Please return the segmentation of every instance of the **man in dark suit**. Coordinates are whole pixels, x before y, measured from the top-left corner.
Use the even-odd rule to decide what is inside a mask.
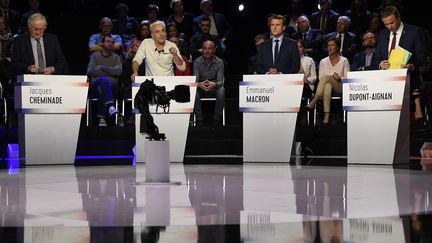
[[[305,16],[303,15],[297,18],[298,31],[294,33],[291,37],[296,40],[301,39],[305,42],[304,43],[305,53],[314,60],[315,63],[318,64],[322,58],[323,54],[322,48],[323,44],[323,36],[322,32],[318,29],[312,29],[310,26],[310,20]]]
[[[337,21],[340,15],[340,14],[332,10],[331,11],[332,0],[319,0],[320,8],[319,10],[311,14],[310,18],[309,19],[311,22],[311,27],[315,29],[319,29],[325,34],[335,31]]]
[[[298,49],[295,41],[289,38],[283,36],[286,25],[286,18],[280,15],[276,15],[272,17],[271,24],[271,29],[272,39],[266,40],[258,50],[256,62],[256,72],[259,74],[289,74],[298,73],[300,66],[300,59]]]
[[[22,74],[26,73],[31,74],[68,74],[68,69],[66,60],[62,52],[60,44],[56,36],[49,33],[45,33],[45,31],[47,24],[45,17],[40,13],[36,13],[31,15],[28,21],[29,32],[15,38],[13,45],[12,62],[15,70],[17,74]]]
[[[325,39],[326,41],[325,42],[332,37],[337,38],[340,40],[341,46],[340,52],[342,56],[346,57],[350,63],[354,54],[357,50],[357,40],[356,36],[352,33],[348,31],[348,29],[350,25],[350,21],[349,17],[345,16],[340,16],[337,21],[336,30],[335,32],[332,32],[326,35]],[[326,54],[327,52],[327,47],[324,47],[325,51]]]
[[[195,33],[199,33],[201,20],[204,16],[210,18],[212,27],[210,30],[210,34],[215,35],[217,35],[220,39],[221,43],[223,44],[230,34],[232,30],[232,27],[230,23],[229,23],[224,15],[219,13],[214,13],[212,9],[212,1],[210,0],[202,0],[200,9],[201,7],[202,14],[199,16],[193,19],[193,32]]]
[[[387,6],[382,9],[381,14],[381,19],[386,28],[379,32],[376,51],[381,61],[379,65],[379,69],[388,69],[390,66],[388,59],[391,50],[399,46],[412,53],[412,54],[406,65],[400,68],[407,68],[410,76],[410,87],[415,103],[415,119],[423,119],[420,102],[420,96],[419,87],[421,82],[419,69],[426,59],[427,54],[422,41],[422,37],[420,33],[420,29],[418,27],[406,24],[401,22],[400,14],[396,7],[392,6]]]
[[[378,68],[379,62],[378,56],[375,52],[376,41],[376,37],[374,33],[368,31],[363,34],[362,41],[362,45],[364,49],[360,52],[354,55],[353,60],[352,59],[350,70],[352,71],[375,70],[379,69]]]

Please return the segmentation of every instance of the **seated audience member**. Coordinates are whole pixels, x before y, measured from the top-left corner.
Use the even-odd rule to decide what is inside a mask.
[[[332,32],[336,30],[336,24],[340,14],[336,12],[331,9],[332,5],[332,0],[319,0],[319,10],[311,14],[310,18],[309,19],[311,23],[311,28],[317,29],[321,30],[324,35],[325,35]]]
[[[113,49],[111,49],[119,55],[122,56],[122,48],[123,44],[122,39],[119,35],[112,34],[113,25],[111,19],[107,17],[105,17],[100,20],[99,25],[100,33],[94,34],[91,36],[88,44],[89,48],[89,50],[91,53],[95,52],[99,52],[103,50],[102,38],[106,36],[111,36],[114,41]]]
[[[356,51],[357,45],[357,40],[356,36],[352,33],[348,31],[348,29],[350,25],[350,19],[346,16],[340,16],[337,21],[336,31],[332,32],[327,35],[326,36],[326,40],[327,39],[331,37],[335,37],[340,39],[341,47],[340,51],[342,56],[346,57],[349,61],[351,61],[353,56]]]
[[[17,31],[18,34],[22,34],[28,31],[27,23],[30,16],[35,13],[41,13],[40,5],[40,1],[38,0],[28,0],[28,5],[30,8],[30,10],[22,15],[21,18],[19,27]],[[48,18],[45,14],[45,18],[47,19],[48,22]]]
[[[314,89],[314,85],[317,79],[316,66],[314,61],[311,57],[305,56],[305,45],[303,40],[299,39],[298,41],[297,39],[297,46],[299,51],[300,59],[300,68],[299,73],[303,73],[304,75],[303,79],[304,83],[304,85],[302,97],[304,98],[308,98],[312,97]]]
[[[362,45],[364,49],[364,50],[354,55],[353,59],[351,63],[351,67],[350,70],[352,71],[375,70],[377,70],[380,61],[378,56],[375,52],[376,41],[376,37],[374,33],[368,31],[363,34],[362,41]]]
[[[193,68],[193,75],[195,75],[197,79],[198,85],[195,102],[195,112],[197,125],[203,125],[203,116],[201,108],[201,97],[210,96],[208,95],[216,96],[216,103],[213,118],[214,118],[213,125],[221,125],[223,114],[223,109],[225,100],[224,79],[224,65],[223,60],[215,56],[215,45],[212,41],[208,40],[203,43],[202,51],[203,49],[203,55],[199,57],[194,61]]]
[[[124,49],[128,48],[127,47],[127,44],[135,37],[136,31],[138,27],[138,24],[134,17],[130,17],[128,16],[129,12],[129,6],[123,3],[120,3],[115,7],[116,13],[117,18],[112,20],[113,30],[112,28],[112,33],[114,34],[118,34],[122,38]]]
[[[376,39],[378,39],[378,35],[380,31],[384,28],[383,24],[378,14],[372,14],[372,15],[369,21],[368,30],[376,35]]]
[[[298,31],[290,36],[295,40],[302,39],[304,42],[304,51],[306,55],[310,57],[314,60],[317,65],[321,59],[323,55],[322,51],[323,41],[323,36],[322,32],[318,29],[311,29],[309,19],[305,16],[301,16],[297,19]]]
[[[17,34],[21,19],[21,14],[17,11],[10,8],[10,0],[1,0],[0,3],[0,17],[3,17],[6,21],[13,35]]]
[[[218,37],[222,45],[225,45],[225,42],[229,37],[232,31],[232,27],[231,25],[223,14],[213,12],[213,6],[211,0],[202,0],[200,6],[201,11],[201,15],[197,17],[193,20],[193,24],[194,34],[198,33],[200,29],[201,19],[206,17],[210,19],[211,26],[209,32],[210,34]]]
[[[218,36],[210,34],[211,22],[209,18],[207,17],[202,17],[200,20],[200,33],[195,33],[192,37],[190,41],[189,47],[190,53],[192,57],[192,61],[199,57],[202,53],[202,48],[201,50],[203,43],[207,40],[211,40],[216,46],[216,55],[221,58],[223,58],[223,56],[225,49],[221,44],[220,40],[219,40]]]
[[[191,69],[190,62],[188,58],[184,55],[182,53],[179,45],[179,38],[174,36],[173,37],[169,37],[169,39],[168,40],[176,44],[180,51],[180,53],[184,62],[186,66],[184,71],[179,70],[176,66],[175,68],[175,76],[189,76],[192,74]]]
[[[6,59],[10,60],[11,56],[13,37],[8,26],[7,27],[7,23],[3,17],[0,17],[0,56],[1,60]]]
[[[166,24],[167,32],[167,36],[168,40],[170,37],[177,37],[178,39],[179,44],[177,45],[182,55],[187,56],[189,56],[189,41],[188,39],[184,39],[186,38],[185,35],[180,35],[180,33],[178,31],[176,24],[173,22],[169,22]]]
[[[100,127],[106,127],[107,123],[105,119],[105,116],[108,110],[109,117],[114,115],[119,112],[114,106],[113,93],[117,94],[119,83],[119,78],[122,72],[122,64],[121,59],[117,54],[112,51],[114,45],[114,41],[112,37],[108,35],[102,37],[102,50],[98,52],[94,52],[91,56],[88,66],[87,74],[90,78],[91,86],[91,92],[96,94],[98,101],[97,116],[99,120],[98,125]]]
[[[256,74],[255,68],[256,62],[257,54],[255,54],[249,58],[248,63],[248,74]],[[263,34],[259,34],[255,36],[254,41],[255,46],[257,51],[264,42],[265,41],[265,37]]]
[[[186,35],[185,39],[187,39],[191,38],[193,29],[193,19],[196,17],[192,14],[187,12],[184,12],[184,9],[182,0],[171,0],[170,6],[174,13],[168,17],[166,22],[168,23],[173,22],[176,24],[179,35],[183,34]]]
[[[342,90],[342,86],[341,79],[347,77],[347,72],[350,71],[350,68],[348,59],[340,55],[340,40],[334,37],[330,37],[327,42],[327,47],[329,56],[322,59],[319,65],[319,81],[317,89],[314,97],[305,109],[312,110],[321,97],[323,97],[324,105],[324,112],[323,125],[328,125],[330,116],[330,104],[332,93],[341,95]]]
[[[159,9],[158,5],[154,4],[148,4],[146,10],[149,24],[151,24],[159,20],[158,17],[159,13]]]
[[[150,25],[147,20],[143,20],[138,28],[136,35],[128,44],[126,51],[127,54],[131,45],[137,42],[139,42],[141,43],[144,39],[151,38],[150,31]]]
[[[3,17],[0,17],[0,88],[0,92],[4,92],[0,96],[3,97],[3,95],[8,96],[13,94],[13,83],[9,81],[13,78],[10,71],[10,66],[13,37],[8,27],[6,22]]]
[[[345,15],[349,17],[351,21],[350,28],[349,26],[349,31],[358,36],[362,35],[368,28],[368,23],[370,19],[372,14],[368,10],[367,4],[366,0],[351,0],[350,8],[346,13]]]
[[[303,39],[297,39],[297,45],[300,57],[300,68],[299,73],[304,73],[303,80],[304,84],[303,88],[302,97],[301,106],[305,106],[307,104],[307,100],[313,96],[313,92],[315,87],[315,83],[317,79],[316,66],[315,61],[311,57],[305,56],[305,44]],[[300,123],[302,127],[308,126],[307,113],[303,111],[299,115]]]
[[[41,14],[37,13],[29,16],[28,24],[29,32],[15,38],[13,44],[12,61],[13,68],[17,74],[68,74],[68,69],[67,64],[57,37],[54,34],[44,33],[47,26],[46,18]]]
[[[284,17],[286,18],[287,22],[287,27],[286,32],[290,35],[298,31],[297,19],[304,14],[302,10],[302,1],[300,0],[291,0],[289,5],[288,12]]]

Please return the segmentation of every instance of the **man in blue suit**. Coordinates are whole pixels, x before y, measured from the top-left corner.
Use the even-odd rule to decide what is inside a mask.
[[[426,51],[423,45],[419,27],[406,24],[401,21],[400,14],[396,7],[392,6],[387,6],[381,10],[381,18],[386,28],[379,32],[376,52],[381,60],[379,66],[380,69],[388,69],[390,66],[388,59],[391,50],[399,46],[412,53],[412,55],[405,66],[400,68],[407,68],[410,76],[410,85],[411,91],[414,96],[415,106],[415,119],[422,119],[423,117],[420,104],[420,96],[419,87],[421,82],[419,68],[426,60]]]
[[[271,30],[272,38],[265,41],[258,50],[256,62],[256,72],[259,74],[289,74],[298,73],[300,68],[300,59],[296,41],[286,37],[283,34],[286,27],[286,19],[281,15],[274,15],[271,20]]]

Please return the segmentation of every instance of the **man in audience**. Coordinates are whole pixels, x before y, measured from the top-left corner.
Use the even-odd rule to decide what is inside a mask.
[[[320,29],[312,29],[310,26],[310,20],[305,16],[303,15],[297,18],[298,31],[291,36],[294,40],[302,39],[304,42],[304,50],[306,55],[312,58],[317,65],[321,59],[323,55],[322,51],[323,41],[323,35]]]
[[[271,24],[271,29],[272,39],[266,40],[258,50],[256,62],[256,72],[259,74],[288,74],[297,73],[300,69],[300,59],[298,49],[295,41],[289,38],[283,36],[284,31],[285,29],[286,21],[284,17],[280,15],[276,15],[272,17]]]
[[[129,6],[123,3],[120,3],[115,7],[116,11],[117,18],[112,20],[113,30],[112,28],[112,32],[115,34],[121,35],[120,36],[123,42],[123,46],[125,50],[130,41],[134,38],[138,28],[138,24],[135,18],[134,17],[130,17],[128,16],[129,12]]]
[[[68,74],[68,69],[66,60],[61,49],[60,44],[57,38],[54,34],[44,33],[47,26],[46,18],[41,14],[37,13],[30,16],[28,23],[29,32],[17,37],[13,42],[12,63],[17,74],[22,74],[26,73],[31,74]]]
[[[337,21],[336,30],[335,32],[332,32],[326,35],[326,39],[327,41],[330,37],[334,37],[339,39],[341,43],[341,47],[340,51],[341,55],[347,58],[350,63],[351,61],[353,56],[356,51],[357,47],[357,40],[356,36],[352,33],[348,31],[348,29],[350,25],[350,19],[346,16],[340,16]],[[327,50],[327,48],[324,49]],[[324,52],[327,53],[327,51]]]
[[[105,119],[106,111],[111,116],[117,114],[117,110],[114,106],[113,93],[117,93],[119,85],[119,78],[122,72],[122,62],[120,57],[112,51],[114,45],[114,41],[112,37],[108,35],[102,37],[101,51],[92,53],[88,67],[87,74],[90,78],[91,86],[91,93],[95,93],[98,99],[98,103],[97,116],[99,120],[98,127],[106,127],[107,123]]]
[[[211,22],[209,18],[207,17],[203,17],[200,21],[200,33],[195,33],[192,37],[190,41],[189,47],[189,51],[192,57],[192,61],[199,57],[202,53],[202,44],[207,40],[211,40],[216,46],[216,55],[221,58],[223,58],[224,50],[226,50],[222,47],[218,36],[210,34],[209,31],[211,27]]]
[[[224,81],[224,65],[223,60],[214,55],[216,50],[215,43],[209,40],[204,42],[202,48],[204,54],[194,61],[193,69],[193,73],[197,78],[198,85],[195,102],[195,112],[197,125],[203,125],[203,116],[201,108],[201,97],[216,96],[216,103],[215,107],[213,125],[221,125],[224,102],[225,98]]]
[[[91,53],[95,52],[99,52],[103,50],[102,43],[102,38],[105,36],[110,36],[113,38],[114,42],[113,51],[122,56],[122,47],[123,43],[121,37],[118,35],[112,34],[113,26],[111,19],[107,17],[105,17],[100,20],[99,25],[100,33],[94,34],[91,36],[88,44],[89,50]]]
[[[256,62],[257,54],[255,54],[249,58],[248,63],[248,74],[256,74],[255,68]],[[266,39],[264,34],[259,34],[255,36],[254,41],[257,52],[258,50],[262,45]]]
[[[310,19],[312,28],[322,30],[323,34],[327,34],[332,32],[336,30],[336,25],[338,17],[339,19],[340,14],[336,12],[331,9],[332,4],[332,0],[319,0],[319,6],[320,4],[319,10],[311,14]]]
[[[18,34],[20,34],[24,33],[28,31],[27,25],[28,19],[32,14],[36,13],[40,13],[40,1],[38,0],[28,0],[28,6],[30,7],[30,11],[27,12],[22,15],[21,18],[19,27],[17,31]],[[48,18],[46,15],[45,18]]]
[[[184,71],[186,66],[182,58],[179,50],[175,44],[165,39],[167,35],[166,32],[165,23],[161,21],[156,21],[150,25],[150,28],[152,39],[144,39],[138,49],[132,63],[132,72],[131,79],[134,83],[138,70],[140,64],[145,60],[146,72],[146,76],[174,76],[174,64],[180,71]]]
[[[200,28],[201,19],[205,17],[209,18],[211,23],[211,27],[209,33],[213,35],[218,36],[222,44],[224,44],[226,39],[228,38],[231,33],[232,29],[231,25],[223,14],[213,12],[212,0],[202,0],[200,6],[202,14],[193,20],[194,28],[194,33],[198,33]]]
[[[376,37],[374,33],[368,31],[363,34],[362,41],[362,45],[364,49],[364,50],[354,55],[353,59],[351,63],[351,67],[350,70],[353,71],[374,70],[378,70],[379,60],[378,56],[375,52],[376,41]]]

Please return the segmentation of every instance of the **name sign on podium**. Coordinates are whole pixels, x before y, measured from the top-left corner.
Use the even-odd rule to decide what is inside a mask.
[[[73,164],[75,160],[76,151],[81,115],[85,110],[88,91],[87,76],[45,75],[22,75],[17,78],[18,82],[15,87],[15,108],[19,115],[19,145],[20,157],[25,158],[26,165],[35,164]]]
[[[303,74],[286,74],[282,75],[244,75],[242,80],[246,80],[240,83],[239,96],[239,103],[240,111],[243,112],[243,161],[248,162],[290,162],[296,122],[298,113],[300,106],[301,97],[304,84],[303,79]]]
[[[56,81],[55,78],[61,79],[61,77],[53,76],[53,80],[46,79],[46,81],[38,82],[18,82],[15,88],[15,97],[17,97],[15,108],[17,112],[34,114],[41,113],[84,113],[85,110],[87,94],[89,85],[85,82],[69,82],[64,80],[60,81]],[[75,80],[76,78],[72,76],[68,76],[67,79]]]
[[[169,110],[167,114],[160,108],[156,111],[156,105],[150,105],[149,109],[153,116],[154,122],[159,129],[159,133],[165,133],[166,137],[170,142],[170,157],[169,155],[170,162],[183,162],[190,116],[193,111],[194,107],[197,85],[195,76],[137,76],[132,86],[132,98],[134,99],[138,91],[140,86],[144,81],[154,79],[155,86],[164,86],[167,92],[174,90],[176,85],[186,85],[190,87],[190,101],[186,103],[181,103],[171,100]],[[147,134],[140,134],[140,114],[137,113],[135,117],[136,143],[136,162],[145,162],[145,144],[148,139],[146,139]]]
[[[347,79],[343,80],[343,109],[347,111],[347,157],[348,163],[365,164],[386,164],[407,163],[409,160],[409,146],[410,142],[409,129],[409,82],[406,69],[398,70],[385,70],[348,72]]]
[[[282,79],[278,78],[274,79],[272,75],[268,78],[258,81],[246,81],[240,82],[239,95],[239,106],[241,112],[299,112],[299,97],[295,94],[302,93],[304,83],[302,80],[302,76],[300,79],[294,78],[295,79],[288,78]]]
[[[378,75],[358,76],[358,78],[349,78],[343,80],[343,109],[347,111],[369,111],[376,110],[374,111],[383,110],[401,110],[402,106],[406,77],[405,75],[397,76],[382,76]]]

